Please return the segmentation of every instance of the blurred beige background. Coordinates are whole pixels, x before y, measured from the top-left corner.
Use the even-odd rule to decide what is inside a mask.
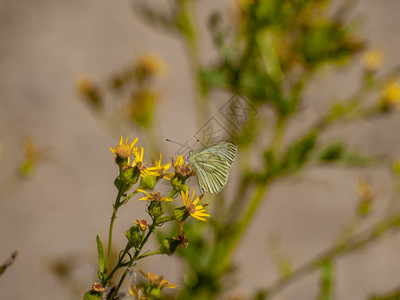
[[[117,170],[108,147],[117,145],[121,134],[135,137],[137,132],[111,132],[97,120],[75,92],[75,81],[80,74],[90,74],[97,80],[103,80],[133,60],[136,54],[150,52],[158,54],[168,63],[168,76],[158,81],[164,97],[158,108],[161,125],[158,134],[161,142],[166,137],[180,141],[190,139],[197,128],[193,116],[193,98],[192,83],[182,43],[175,37],[149,27],[133,12],[129,1],[25,0],[0,2],[0,137],[4,152],[0,165],[0,181],[7,180],[22,158],[18,142],[28,134],[48,150],[50,160],[40,165],[28,180],[21,183],[14,192],[0,198],[0,263],[14,250],[20,251],[17,260],[0,279],[0,299],[77,299],[95,281],[97,256],[95,238],[97,233],[105,240],[113,201],[116,193],[113,183]],[[355,168],[351,169],[322,167],[310,170],[295,178],[279,182],[267,195],[268,199],[259,211],[234,258],[240,267],[233,290],[238,295],[248,295],[253,289],[269,286],[277,277],[276,267],[269,256],[270,235],[279,235],[283,250],[296,267],[330,245],[351,218],[357,203],[356,187],[359,177],[368,177],[377,193],[377,208],[366,226],[381,216],[391,185],[388,166],[377,166],[369,169]],[[337,261],[336,299],[364,299],[369,295],[390,290],[398,286],[400,275],[400,232],[354,254],[344,256]],[[399,12],[400,0],[363,0],[353,14],[362,19],[360,34],[366,38],[370,46],[384,51],[387,57],[382,69],[388,69],[400,62]],[[353,148],[375,155],[400,156],[399,113],[387,117],[354,123],[344,127],[337,126],[328,132],[325,138],[345,138]],[[360,59],[332,77],[327,69],[320,73],[308,95],[308,101],[313,105],[308,113],[319,111],[330,101],[356,90],[359,78]],[[207,15],[216,8],[225,13],[229,12],[231,1],[200,0],[197,5],[199,22],[202,28],[202,56],[205,62],[212,62],[215,54],[205,28]],[[140,263],[141,268],[162,275],[177,284],[184,271],[175,259],[159,256]],[[318,293],[318,275],[314,273],[296,282],[275,299],[314,299]],[[132,201],[119,214],[115,228],[115,240],[122,245],[124,241],[122,232],[142,213],[144,204]],[[62,281],[51,273],[51,261],[64,258],[74,269],[71,282]],[[163,144],[164,156],[170,156],[176,149],[175,145]],[[215,94],[216,104],[226,102],[226,95]]]

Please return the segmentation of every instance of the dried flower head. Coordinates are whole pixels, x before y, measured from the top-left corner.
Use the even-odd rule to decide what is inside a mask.
[[[105,289],[102,285],[101,283],[94,282],[92,286],[92,291],[95,292],[102,293],[106,290]]]
[[[177,237],[173,237],[173,239],[178,241],[180,242],[179,246],[182,248],[187,248],[189,242],[185,235],[185,232],[183,230],[183,222],[178,222],[178,235]]]
[[[141,201],[143,200],[148,201],[172,201],[173,199],[162,195],[160,192],[152,193],[154,192],[149,193],[146,191],[142,189],[137,189],[137,191],[141,192],[147,195],[137,200]]]
[[[139,219],[135,220],[135,224],[139,226],[143,231],[148,229],[149,225],[147,221],[146,220],[142,220]]]

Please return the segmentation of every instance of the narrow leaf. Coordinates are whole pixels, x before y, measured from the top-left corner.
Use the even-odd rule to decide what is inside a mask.
[[[104,272],[104,252],[102,243],[99,237],[100,236],[96,236],[97,244],[98,253],[99,261],[99,273],[103,274]]]

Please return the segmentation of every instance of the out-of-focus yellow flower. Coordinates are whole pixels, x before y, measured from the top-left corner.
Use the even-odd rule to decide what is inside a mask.
[[[166,66],[164,62],[161,58],[156,55],[152,54],[144,54],[146,55],[141,55],[136,58],[136,70],[139,75],[161,76],[163,76],[164,75],[166,70]]]
[[[129,294],[135,298],[137,300],[147,300],[147,298],[144,294],[143,289],[143,287],[139,288],[132,284],[130,288],[128,290]]]
[[[119,144],[115,147],[110,149],[113,154],[115,154],[114,157],[116,158],[118,157],[122,159],[127,159],[132,155],[135,153],[135,148],[134,146],[138,140],[138,138],[137,138],[130,144],[128,144],[129,137],[127,138],[125,143],[123,143],[123,137],[122,135]]]
[[[146,191],[142,189],[137,189],[137,191],[141,192],[147,195],[148,196],[143,197],[137,200],[141,201],[143,200],[150,201],[172,201],[173,199],[162,195],[160,192],[154,193],[153,192],[149,193]]]
[[[44,151],[38,147],[35,141],[29,137],[27,137],[22,140],[21,145],[22,150],[24,153],[25,157],[21,164],[20,163],[19,171],[20,175],[25,176],[29,175],[33,170],[35,166],[38,162],[47,158]]]
[[[23,151],[27,160],[32,161],[30,162],[35,163],[39,161],[44,155],[42,151],[38,148],[34,140],[28,137],[27,137],[22,140],[21,145]]]
[[[79,77],[77,81],[77,87],[78,91],[84,94],[88,93],[89,92],[93,89],[93,83],[89,76],[85,75],[83,75]]]
[[[395,80],[393,80],[389,82],[383,87],[382,94],[380,102],[381,106],[388,108],[390,108],[394,106],[400,107],[400,85],[399,81]]]
[[[101,107],[101,99],[99,90],[93,83],[90,77],[86,75],[83,75],[78,78],[77,83],[77,89],[85,98],[90,104],[97,108]]]
[[[361,200],[363,201],[370,202],[373,200],[374,196],[374,195],[369,182],[367,180],[363,179],[361,179],[358,184],[358,194]]]
[[[143,270],[139,269],[139,271],[143,276],[149,280],[150,284],[156,287],[161,288],[165,288],[163,287],[170,288],[176,288],[177,286],[165,280],[163,276],[158,277],[157,275],[149,272],[145,273]]]
[[[376,71],[377,69],[382,63],[384,59],[384,55],[383,55],[382,51],[378,50],[370,50],[372,51],[367,51],[363,56],[363,62],[366,69],[371,72]]]
[[[147,229],[148,229],[149,225],[147,221],[146,220],[142,220],[138,219],[136,221],[135,219],[135,224],[139,226],[143,231]]]
[[[206,213],[206,209],[204,208],[208,205],[197,205],[204,195],[201,195],[193,201],[194,195],[195,195],[195,191],[193,189],[193,193],[191,198],[189,200],[189,190],[186,190],[186,192],[181,191],[181,195],[182,197],[183,203],[188,213],[193,217],[199,220],[204,221],[208,221],[204,218],[206,217],[210,217],[210,215]]]

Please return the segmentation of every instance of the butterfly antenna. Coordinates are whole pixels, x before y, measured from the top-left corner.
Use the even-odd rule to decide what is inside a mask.
[[[186,148],[189,150],[193,150],[188,147],[188,146],[177,142],[169,139],[166,139],[167,142],[171,142],[177,144]]]
[[[197,139],[193,147],[194,150],[195,148],[197,144],[197,143],[201,140]]]

